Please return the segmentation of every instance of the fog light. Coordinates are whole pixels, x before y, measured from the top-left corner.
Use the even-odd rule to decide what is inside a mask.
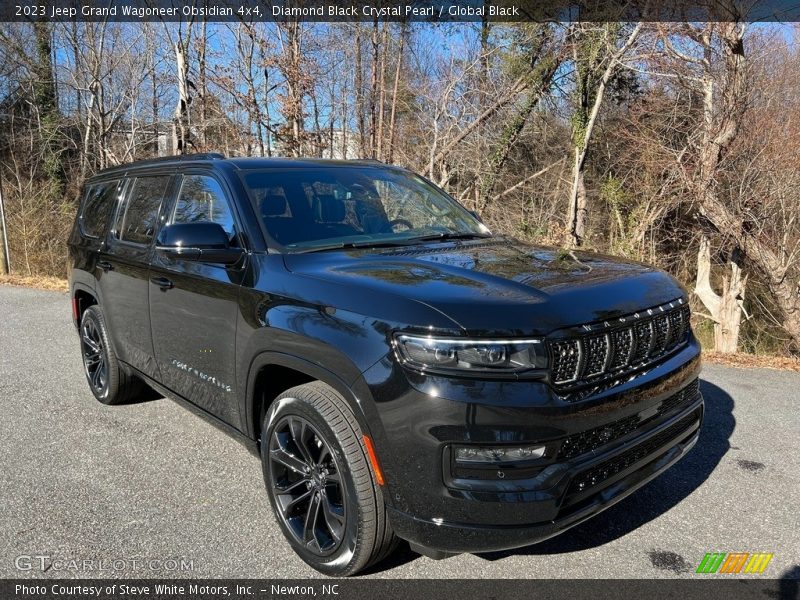
[[[528,461],[544,457],[546,446],[514,446],[492,447],[468,446],[454,446],[455,462],[463,464],[474,464],[479,463],[490,464]]]

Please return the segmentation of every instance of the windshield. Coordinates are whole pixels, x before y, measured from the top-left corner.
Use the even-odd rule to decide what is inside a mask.
[[[469,212],[444,193],[417,175],[396,169],[358,166],[256,171],[245,172],[243,179],[250,192],[257,213],[270,237],[289,251],[306,251],[350,246],[359,247],[413,243],[421,238],[465,238],[490,236],[489,230]]]

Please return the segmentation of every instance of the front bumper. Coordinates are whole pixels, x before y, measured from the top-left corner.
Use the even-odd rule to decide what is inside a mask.
[[[572,468],[562,484],[544,493],[538,502],[546,504],[557,503],[560,507],[556,518],[550,521],[529,524],[496,526],[449,522],[442,519],[425,520],[393,509],[388,510],[391,522],[397,536],[421,547],[447,553],[486,552],[518,548],[545,540],[581,523],[626,497],[660,474],[686,455],[697,441],[702,420],[703,403],[701,397],[691,410],[685,412],[644,436],[627,450],[602,454],[585,463]],[[574,483],[581,475],[610,462],[624,453],[648,446],[649,440],[657,439],[656,446],[648,448],[645,456],[611,477],[583,492],[571,492]],[[672,436],[669,430],[676,425],[680,427]],[[663,443],[658,437],[668,433]]]
[[[546,539],[593,516],[638,489],[684,456],[696,442],[703,417],[703,400],[696,383],[700,370],[699,347],[693,339],[681,351],[639,376],[582,401],[570,402],[556,396],[546,383],[533,381],[500,383],[402,379],[406,376],[389,363],[364,374],[375,398],[382,427],[373,433],[387,484],[384,494],[394,532],[416,546],[445,553],[484,552],[516,548]],[[550,461],[528,477],[472,480],[453,478],[448,457],[452,443],[527,443],[546,442],[553,450]],[[607,436],[608,442],[598,443],[598,435]],[[580,447],[568,450],[567,440]]]

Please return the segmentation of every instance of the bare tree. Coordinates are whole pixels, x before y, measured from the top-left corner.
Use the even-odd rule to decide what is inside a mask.
[[[636,24],[621,45],[617,46],[618,23],[607,23],[600,25],[572,24],[571,34],[576,85],[575,92],[575,107],[572,119],[572,134],[574,146],[573,176],[566,221],[567,245],[581,246],[585,238],[588,206],[584,177],[587,154],[594,129],[603,104],[606,90],[613,76],[620,67],[624,56],[631,49],[642,27],[642,22]]]

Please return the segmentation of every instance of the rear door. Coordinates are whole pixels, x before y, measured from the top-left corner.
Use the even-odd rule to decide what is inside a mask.
[[[124,181],[118,178],[95,182],[87,185],[82,196],[81,207],[76,219],[69,239],[70,263],[70,276],[73,285],[80,285],[89,289],[94,289],[96,285],[98,255],[102,250],[106,242],[106,235],[110,216],[116,208]]]
[[[97,268],[101,305],[116,354],[119,358],[152,378],[158,379],[158,371],[153,354],[148,298],[149,276],[149,265],[154,239],[160,223],[162,204],[169,193],[173,178],[172,173],[162,172],[130,176],[125,179],[122,193],[106,243],[98,258]]]
[[[237,428],[241,426],[237,399],[237,383],[235,375],[236,330],[239,310],[239,290],[247,258],[246,254],[236,265],[203,263],[170,258],[156,251],[151,260],[150,285],[150,312],[154,348],[163,384],[208,412]],[[215,222],[223,226],[233,244],[243,245],[243,237],[230,192],[224,180],[208,170],[188,169],[178,178],[176,199],[168,211],[165,223]]]

